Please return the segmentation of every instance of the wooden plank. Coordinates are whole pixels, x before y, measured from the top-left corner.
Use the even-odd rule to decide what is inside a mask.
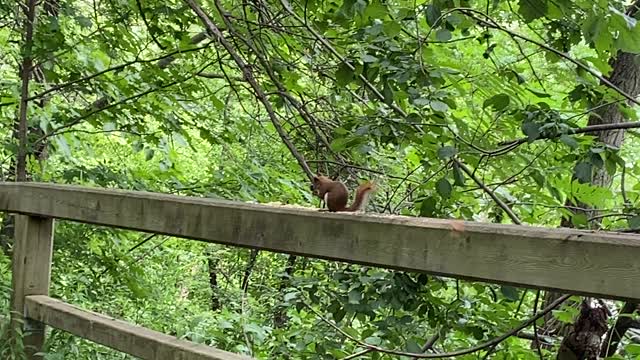
[[[561,291],[571,293],[622,299],[640,299],[640,237],[636,235],[468,222],[456,222],[456,229],[464,231],[454,231],[451,221],[437,219],[325,213],[307,209],[280,207],[150,193],[34,183],[24,184],[0,183],[0,210],[28,214],[38,214],[89,223],[152,232],[225,244],[382,267]]]
[[[128,354],[147,360],[247,360],[252,358],[216,349],[212,347],[187,341],[139,326],[89,311],[84,310],[47,296],[28,296],[26,300],[26,312],[27,316],[59,329]]]
[[[45,326],[41,323],[23,318],[25,297],[31,295],[49,295],[54,222],[52,218],[46,218],[31,216],[17,215],[15,221],[15,235],[12,262],[12,286],[13,290],[11,299],[12,321],[12,329],[17,330],[20,326],[24,335],[23,341],[28,359],[39,359],[42,357],[34,355],[41,350],[44,343],[45,333]]]

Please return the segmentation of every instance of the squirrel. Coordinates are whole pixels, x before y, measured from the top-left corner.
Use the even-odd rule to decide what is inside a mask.
[[[354,201],[350,206],[347,206],[348,196],[349,198],[348,190],[344,183],[332,180],[326,176],[318,175],[313,177],[311,188],[312,193],[324,201],[330,212],[345,211],[353,212],[363,210],[366,206],[370,194],[375,188],[374,184],[370,182],[366,182],[357,188]]]

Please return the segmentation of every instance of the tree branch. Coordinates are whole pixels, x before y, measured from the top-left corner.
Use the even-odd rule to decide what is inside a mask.
[[[453,160],[460,168],[464,172],[481,188],[503,209],[515,224],[521,225],[522,223],[520,220],[510,207],[505,203],[490,189],[468,168],[458,159],[454,158]]]
[[[176,80],[170,82],[147,90],[142,92],[120,100],[114,103],[109,103],[99,108],[96,108],[76,118],[70,122],[54,129],[37,140],[36,144],[52,136],[59,134],[64,130],[72,127],[78,124],[82,121],[98,113],[139,98],[152,93],[169,87],[189,80],[208,67],[212,63],[208,63],[200,70],[184,78]]]
[[[146,63],[153,62],[169,58],[173,58],[174,55],[205,49],[212,43],[210,42],[205,45],[198,47],[186,49],[179,49],[152,59],[137,59],[118,65],[109,68],[87,76],[54,86],[46,90],[28,98],[29,101],[42,97],[50,93],[78,83],[87,81],[107,73],[119,70],[137,63]]]
[[[500,25],[488,15],[480,11],[469,8],[456,8],[451,11],[458,11],[477,21],[485,26],[502,31],[515,38],[518,38],[531,43],[569,61],[579,67],[586,71],[598,79],[601,83],[614,90],[628,100],[637,105],[640,105],[640,102],[632,96],[592,69],[588,66],[582,63],[561,51],[558,50],[538,41],[534,40],[503,27]],[[472,14],[477,14],[483,16],[486,20],[481,19]]]
[[[271,121],[282,140],[302,168],[310,180],[314,176],[308,165],[301,154],[300,154],[282,126],[262,88],[258,83],[251,69],[238,54],[233,47],[227,40],[218,28],[195,0],[184,0],[191,8],[201,20],[206,28],[226,50],[243,73],[244,78],[250,85],[265,108]],[[216,3],[218,10],[221,14],[226,25],[230,30],[234,27],[225,16],[218,3]]]
[[[626,129],[640,128],[640,122],[626,122],[624,123],[609,123],[592,125],[579,128],[570,129],[567,131],[567,135],[573,135],[603,131],[613,130]],[[503,146],[510,146],[519,145],[527,142],[529,138],[521,138],[519,139],[510,141],[502,142],[498,145]],[[564,134],[549,134],[540,136],[535,140],[550,139],[554,139],[559,137]]]
[[[355,67],[330,44],[325,38],[312,28],[311,28],[309,24],[298,16],[293,10],[290,3],[286,0],[279,0],[287,12],[299,22],[327,49],[341,62],[347,66],[355,75]],[[358,74],[357,77],[374,95],[377,99],[384,103],[386,102],[384,96],[363,74]],[[406,118],[407,116],[406,112],[393,103],[388,104],[388,106],[401,117]]]

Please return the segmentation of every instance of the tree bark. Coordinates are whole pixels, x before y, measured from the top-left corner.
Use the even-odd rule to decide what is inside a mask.
[[[600,345],[602,336],[607,330],[607,322],[608,316],[607,309],[603,307],[592,307],[587,300],[582,302],[580,314],[567,336],[563,340],[560,347],[557,358],[565,360],[576,359],[597,360],[600,352]]]
[[[16,167],[16,173],[7,179],[3,178],[2,181],[25,181],[30,178],[26,168],[26,161],[29,155],[33,154],[35,159],[41,161],[45,161],[48,155],[48,141],[43,141],[39,143],[32,149],[33,144],[29,144],[29,135],[34,133],[37,138],[41,137],[45,133],[37,126],[28,126],[26,116],[26,111],[28,108],[28,100],[29,94],[28,87],[30,79],[33,78],[37,83],[46,84],[46,78],[41,69],[41,64],[33,66],[33,58],[32,56],[27,67],[24,60],[21,66],[20,71],[23,83],[22,85],[21,98],[19,113],[14,125],[14,137],[20,143],[25,142],[25,146],[19,146],[23,153],[19,153],[17,157],[10,160],[10,168]],[[2,226],[0,229],[0,247],[7,256],[10,256],[10,247],[13,236],[14,225],[12,216],[5,216],[2,221]],[[59,11],[59,0],[46,0],[43,5],[44,11],[49,17],[58,17]],[[33,16],[31,32],[31,42],[29,46],[29,55],[33,50],[33,26],[35,26],[35,12]],[[48,98],[44,97],[37,102],[38,107],[44,108],[48,101]],[[25,49],[27,46],[27,35],[25,26]],[[26,133],[22,134],[23,126],[26,128]],[[25,69],[30,70],[25,74]],[[27,81],[25,85],[25,78]]]
[[[22,60],[20,72],[21,82],[21,92],[17,123],[18,150],[16,164],[16,181],[27,181],[27,175],[28,131],[27,116],[29,99],[29,84],[33,67],[33,36],[36,19],[36,0],[27,0],[24,5],[24,41],[22,52]]]
[[[602,345],[600,356],[603,357],[611,357],[616,353],[619,344],[626,331],[632,328],[636,328],[640,327],[640,320],[634,320],[630,315],[640,310],[638,303],[631,302],[627,302],[620,311],[615,325],[610,328]]]
[[[583,302],[583,308],[573,328],[568,325],[564,330],[554,329],[558,332],[564,332],[566,336],[558,352],[558,359],[594,359],[597,354],[594,349],[602,347],[600,343],[602,332],[601,321],[606,321],[606,314],[602,315],[599,308],[592,308],[587,302]],[[640,94],[640,68],[636,63],[637,55],[620,51],[610,62],[613,70],[607,79],[623,91],[635,97]],[[589,118],[588,125],[607,124],[614,124],[621,123],[626,121],[624,114],[620,111],[617,104],[613,104],[599,110]],[[624,140],[624,129],[601,131],[597,133],[598,141],[615,148],[620,148]],[[609,187],[612,183],[612,178],[605,168],[596,169],[591,181],[594,186]],[[635,15],[640,1],[636,1],[627,11],[627,15],[631,16]],[[549,292],[545,300],[549,302],[558,297],[559,294]],[[563,218],[560,226],[572,227],[570,219]],[[621,333],[620,338],[628,328],[616,325]],[[628,302],[627,306],[637,308],[638,304]],[[618,346],[608,347],[613,354]],[[588,217],[595,215],[595,211],[589,211]],[[568,201],[566,205],[574,205]]]

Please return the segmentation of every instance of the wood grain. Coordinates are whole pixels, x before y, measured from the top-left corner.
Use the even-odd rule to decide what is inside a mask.
[[[45,336],[45,328],[43,324],[24,317],[24,309],[25,297],[31,295],[48,295],[50,280],[54,222],[52,218],[47,218],[18,215],[16,219],[15,234],[12,263],[12,286],[13,290],[11,300],[12,330],[20,327],[25,335],[23,341],[28,359],[39,359],[42,357],[34,355],[41,350]]]
[[[27,316],[40,321],[48,325],[145,360],[247,360],[251,358],[213,348],[202,344],[198,344],[183,340],[148,329],[92,312],[84,310],[50,297],[49,296],[28,296],[25,303]]]
[[[502,283],[617,299],[640,299],[640,237],[632,234],[583,231],[420,218],[324,213],[309,209],[270,206],[151,193],[34,183],[23,184],[1,183],[0,188],[0,210],[18,213],[47,216],[94,224],[151,232],[218,243],[334,260],[483,281]]]

